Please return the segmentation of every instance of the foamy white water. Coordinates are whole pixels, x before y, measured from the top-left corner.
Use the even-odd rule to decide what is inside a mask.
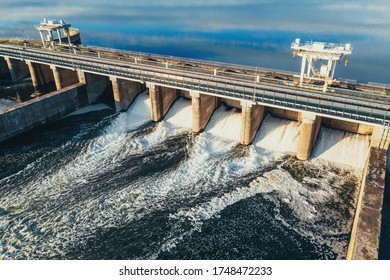
[[[176,100],[166,115],[164,119],[164,121],[169,123],[175,126],[190,129],[192,128],[192,107],[191,100],[187,100],[183,98],[179,98],[181,99]]]
[[[241,113],[237,111],[236,107],[228,110],[226,106],[222,105],[215,111],[206,128],[205,131],[219,138],[226,139],[238,143],[240,140],[241,118]]]
[[[159,209],[165,205],[164,202],[167,197],[174,197],[178,198],[192,196],[196,196],[202,193],[210,191],[211,184],[197,183],[206,181],[215,183],[225,179],[229,176],[238,176],[251,168],[240,159],[230,162],[225,161],[221,162],[220,157],[233,148],[236,144],[235,142],[226,140],[225,138],[221,139],[210,133],[216,131],[222,135],[229,127],[228,131],[234,125],[238,130],[239,128],[235,122],[238,114],[233,111],[226,111],[222,108],[219,113],[213,116],[210,122],[215,123],[224,123],[221,129],[208,130],[198,136],[189,153],[188,160],[184,161],[175,169],[165,174],[160,178],[144,178],[134,182],[126,188],[114,194],[109,198],[105,200],[105,205],[109,205],[108,209],[116,209],[119,207],[127,212],[126,219],[132,220],[152,211]],[[160,123],[156,129],[170,129],[167,137],[176,131],[189,130],[192,126],[192,118],[184,117],[184,114],[189,114],[191,109],[191,102],[184,99],[180,99],[175,102],[164,120]],[[89,213],[82,216],[88,217],[95,216],[93,206],[95,202],[91,200],[90,204],[92,208],[86,207],[85,210]],[[104,221],[112,226],[115,222],[114,213],[108,213]],[[172,124],[177,124],[176,128],[172,127]]]
[[[282,153],[291,152],[296,153],[298,148],[299,138],[299,129],[300,123],[298,122],[274,117],[269,114],[267,114],[263,121],[255,139],[254,142],[255,147],[277,152]]]
[[[95,104],[87,106],[69,114],[64,117],[64,118],[77,115],[85,114],[90,112],[103,110],[107,109],[111,109],[108,105],[101,103],[97,104]]]
[[[128,139],[126,132],[133,130],[150,121],[150,110],[147,93],[142,93],[136,99],[127,112],[118,114],[109,126],[105,128],[102,134],[90,142],[74,160],[68,163],[53,173],[41,178],[37,178],[35,182],[30,182],[28,186],[24,187],[21,192],[14,192],[12,200],[9,195],[8,198],[0,199],[2,205],[10,205],[20,203],[20,205],[29,205],[29,201],[35,197],[58,195],[63,191],[67,192],[73,187],[80,183],[87,182],[89,176],[98,174],[105,171],[127,154],[137,151],[140,146],[149,144],[139,140],[128,143],[125,139]],[[6,182],[7,178],[0,180]]]
[[[369,136],[356,134],[352,133],[329,128],[322,126],[319,132],[312,154],[312,158],[318,158],[328,160],[328,161],[345,165],[361,170],[364,168],[369,150]]]
[[[212,218],[228,206],[260,193],[269,193],[273,191],[277,191],[283,194],[283,200],[288,203],[292,204],[294,209],[299,216],[304,216],[308,219],[312,219],[316,211],[307,201],[305,197],[308,193],[307,190],[303,189],[301,184],[295,181],[288,172],[277,169],[264,174],[264,177],[260,177],[250,183],[249,186],[239,187],[228,193],[223,194],[221,197],[214,197],[209,202],[201,204],[188,210],[181,210],[176,213],[169,216],[174,219],[179,219],[184,218],[190,220],[195,226],[199,227],[202,221]],[[317,197],[316,199],[323,199],[322,197],[331,196],[325,192],[321,192],[321,198]]]

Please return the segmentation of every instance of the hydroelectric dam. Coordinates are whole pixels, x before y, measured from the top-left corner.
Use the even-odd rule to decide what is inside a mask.
[[[194,134],[202,133],[215,112],[221,104],[238,109],[241,114],[240,144],[249,145],[254,141],[264,119],[268,113],[273,116],[299,122],[299,136],[296,155],[299,160],[309,160],[322,126],[363,135],[370,135],[370,148],[373,152],[368,156],[363,181],[365,188],[362,188],[347,258],[377,258],[380,223],[375,223],[374,237],[370,236],[372,224],[366,223],[368,214],[371,220],[380,221],[382,204],[371,205],[373,193],[379,193],[383,201],[385,165],[383,160],[390,141],[390,87],[352,83],[347,81],[334,79],[336,60],[332,60],[330,53],[338,58],[351,46],[301,44],[299,40],[294,42],[292,46],[302,58],[302,73],[295,73],[243,66],[126,51],[96,47],[88,47],[60,44],[50,47],[42,47],[41,41],[23,41],[5,41],[0,44],[0,64],[1,74],[10,76],[13,82],[30,75],[37,97],[26,102],[0,110],[0,143],[41,125],[60,118],[78,109],[95,102],[103,93],[111,92],[116,111],[126,111],[141,92],[147,90],[151,113],[151,120],[155,122],[162,121],[176,101],[181,97],[191,101],[192,119],[192,130]],[[327,53],[330,61],[325,67],[321,66],[321,74],[311,72],[313,61],[309,54],[314,54],[304,47],[314,47],[314,53]],[[50,85],[56,88],[53,92],[41,95],[40,91]],[[378,176],[383,180],[382,185],[370,185],[371,181]],[[379,163],[374,161],[381,158]]]

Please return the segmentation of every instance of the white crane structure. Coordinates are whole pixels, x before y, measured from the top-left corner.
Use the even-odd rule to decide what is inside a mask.
[[[302,57],[302,60],[300,76],[300,85],[303,85],[304,78],[308,78],[308,81],[315,80],[324,81],[323,93],[327,91],[327,87],[333,82],[333,79],[337,62],[345,54],[345,63],[347,63],[348,59],[347,55],[352,53],[352,47],[350,43],[342,44],[338,44],[308,41],[302,44],[298,38],[291,44],[291,48],[294,49],[293,55]],[[315,61],[321,61],[321,65],[319,69],[315,69]]]
[[[67,38],[66,43],[70,45],[71,41],[69,29],[71,25],[67,23],[62,20],[50,20],[44,19],[36,29],[40,32],[40,36],[44,47],[45,49],[47,47],[46,43],[49,42],[49,45],[54,43],[55,37],[54,33],[52,32],[57,33],[57,39],[61,45],[62,43],[62,32]],[[46,36],[45,37],[44,32],[47,32]]]

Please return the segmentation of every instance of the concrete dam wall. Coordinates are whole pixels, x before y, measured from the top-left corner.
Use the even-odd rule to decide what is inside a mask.
[[[0,143],[12,137],[51,121],[58,119],[88,104],[88,98],[85,84],[77,83],[52,93],[47,94],[29,101],[4,109],[0,111]]]

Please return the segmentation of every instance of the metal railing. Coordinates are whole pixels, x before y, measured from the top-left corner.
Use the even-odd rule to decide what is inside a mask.
[[[61,67],[104,75],[110,75],[142,82],[149,82],[164,86],[168,86],[186,90],[191,90],[223,97],[252,101],[256,103],[310,112],[379,125],[383,125],[390,121],[390,97],[386,95],[381,95],[355,91],[344,90],[334,93],[328,93],[324,94],[320,91],[308,90],[287,85],[283,82],[277,83],[257,82],[252,76],[243,74],[214,75],[214,71],[201,68],[182,68],[176,65],[168,65],[159,61],[140,59],[136,60],[129,57],[119,59],[100,57],[77,53],[57,50],[49,51],[37,48],[24,47],[20,46],[0,45],[0,55],[7,56],[18,59],[24,59],[39,63],[55,65]]]

